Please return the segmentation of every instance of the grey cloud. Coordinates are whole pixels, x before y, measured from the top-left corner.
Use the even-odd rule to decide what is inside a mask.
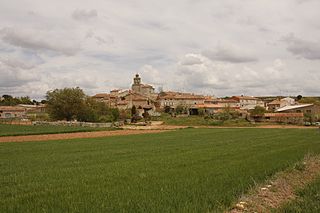
[[[255,57],[248,54],[244,49],[241,53],[241,51],[230,47],[219,45],[213,50],[206,50],[202,52],[203,55],[215,61],[222,61],[234,63],[254,62],[259,60]]]
[[[51,51],[62,54],[68,55],[72,55],[79,51],[79,47],[75,44],[71,42],[67,42],[64,38],[53,38],[48,35],[42,34],[36,31],[32,32],[26,32],[12,28],[4,28],[0,30],[0,38],[6,43],[15,46],[33,50],[36,51]]]
[[[37,65],[31,63],[25,62],[22,61],[9,58],[0,58],[0,63],[2,63],[6,65],[11,68],[16,69],[20,68],[21,69],[28,70],[33,68]]]
[[[319,60],[320,58],[320,41],[316,42],[314,41],[310,41],[298,38],[293,34],[291,34],[281,39],[287,44],[287,50],[293,54],[311,60]]]
[[[1,76],[0,81],[0,87],[11,87],[9,88],[20,86],[26,84],[26,83],[39,80],[39,76],[34,70],[30,70],[34,67],[31,65],[27,65],[21,62],[10,60],[2,60],[1,58],[0,63],[0,72]]]
[[[97,10],[87,10],[89,11],[83,10],[78,9],[76,10],[72,13],[72,18],[76,20],[86,20],[94,18],[98,16]]]
[[[186,55],[181,59],[180,64],[183,65],[189,65],[202,64],[203,62],[203,61],[198,55],[194,54],[188,54]]]

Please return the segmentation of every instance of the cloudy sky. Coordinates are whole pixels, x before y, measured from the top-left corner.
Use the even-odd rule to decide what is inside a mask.
[[[0,2],[0,94],[11,94],[17,96],[27,95],[39,99],[43,98],[46,91],[58,88],[80,86],[88,94],[106,92],[114,88],[129,88],[134,73],[140,73],[144,82],[168,90],[174,90],[223,96],[239,94],[252,95],[320,95],[320,0],[312,0],[177,0],[173,1],[167,0],[158,1],[150,0],[93,0],[89,1],[77,0],[14,0],[4,1]]]

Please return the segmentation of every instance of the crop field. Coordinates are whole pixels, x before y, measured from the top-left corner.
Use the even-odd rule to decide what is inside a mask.
[[[297,192],[296,194],[298,197],[297,199],[289,203],[281,208],[278,212],[298,212],[311,213],[315,213],[320,212],[320,176],[316,181],[310,184],[304,189]]]
[[[4,124],[0,124],[0,137],[3,136],[10,136],[25,135],[29,135],[50,134],[61,133],[82,132],[88,132],[92,131],[107,130],[111,128],[101,128],[83,127],[63,126],[59,126],[39,125],[34,126],[28,125],[16,125]]]
[[[223,211],[228,208],[241,194],[246,192],[256,184],[262,182],[277,172],[282,170],[300,160],[308,153],[320,154],[320,134],[316,130],[294,129],[185,129],[155,134],[120,136],[101,138],[63,140],[43,142],[5,143],[0,144],[0,212],[209,212]]]

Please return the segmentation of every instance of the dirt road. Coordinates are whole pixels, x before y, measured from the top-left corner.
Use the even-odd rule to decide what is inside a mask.
[[[168,130],[117,130],[113,131],[107,131],[87,132],[69,133],[57,134],[35,135],[18,136],[14,136],[0,137],[0,143],[3,142],[23,142],[38,141],[57,140],[66,139],[85,138],[89,138],[104,137],[122,135],[135,135],[139,134],[156,133],[167,131]]]

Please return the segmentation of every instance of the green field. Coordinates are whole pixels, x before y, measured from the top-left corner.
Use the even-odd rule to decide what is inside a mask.
[[[44,142],[8,143],[0,144],[0,212],[198,212],[221,211],[230,206],[240,195],[248,190],[257,183],[261,183],[275,173],[288,167],[300,160],[308,153],[320,153],[320,134],[315,130],[293,129],[186,129],[156,134],[137,135],[90,139],[78,139]]]
[[[102,128],[82,127],[67,126],[37,125],[33,126],[29,125],[16,125],[4,124],[0,124],[0,137],[3,136],[8,136],[27,135],[31,135],[48,134],[61,133],[82,132],[96,131],[103,130],[108,130],[112,128]]]

